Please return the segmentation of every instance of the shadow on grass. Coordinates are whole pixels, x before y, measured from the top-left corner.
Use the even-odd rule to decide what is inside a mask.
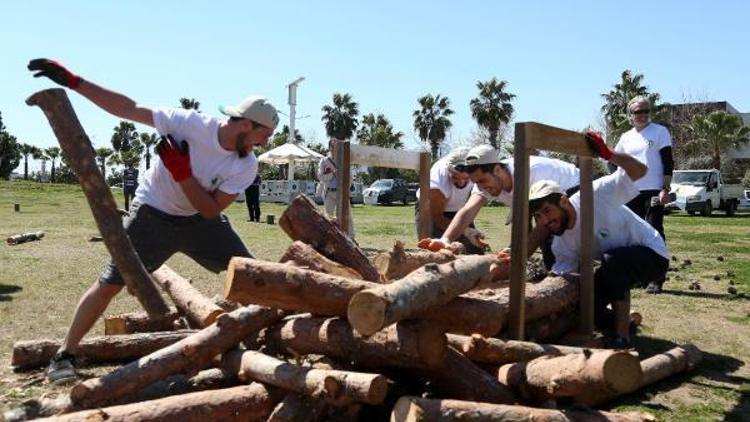
[[[10,295],[23,289],[22,287],[13,285],[0,284],[0,302],[10,301],[14,298]]]
[[[677,296],[683,296],[703,298],[714,299],[727,299],[731,296],[729,294],[709,293],[710,292],[696,291],[673,290],[663,289],[662,294],[672,295]]]

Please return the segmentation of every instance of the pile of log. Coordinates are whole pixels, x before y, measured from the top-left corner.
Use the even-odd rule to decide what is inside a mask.
[[[107,317],[105,336],[84,339],[76,353],[79,360],[89,363],[124,362],[109,374],[79,382],[63,398],[33,400],[3,414],[6,422],[53,416],[57,420],[169,420],[192,421],[221,420],[264,421],[377,420],[406,421],[556,421],[581,420],[634,421],[649,420],[649,415],[594,411],[595,406],[694,367],[702,356],[693,346],[680,347],[641,361],[633,350],[609,350],[547,343],[575,329],[578,279],[551,276],[527,286],[527,331],[534,342],[502,339],[509,311],[508,286],[492,278],[502,263],[494,256],[455,255],[449,252],[406,251],[399,243],[391,251],[371,259],[337,226],[321,214],[310,200],[301,195],[292,202],[278,222],[293,241],[280,262],[234,257],[226,270],[223,298],[209,299],[166,265],[153,273],[151,278],[172,300],[174,307],[156,317],[143,312]],[[60,340],[40,340],[15,343],[12,365],[19,370],[43,367],[59,346]]]

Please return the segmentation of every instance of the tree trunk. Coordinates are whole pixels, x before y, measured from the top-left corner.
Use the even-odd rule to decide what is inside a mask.
[[[439,365],[422,371],[441,395],[452,398],[493,403],[513,403],[517,401],[509,387],[500,383],[497,379],[475,365],[467,358],[455,349],[448,347],[443,362]]]
[[[584,348],[578,347],[540,344],[532,342],[510,340],[506,341],[495,338],[488,338],[478,334],[467,336],[448,334],[448,344],[462,352],[466,357],[475,362],[498,365],[516,362],[526,362],[542,356],[558,356],[570,354],[583,353]]]
[[[315,422],[322,421],[328,405],[323,400],[306,397],[297,393],[288,393],[285,397],[276,407],[266,422]]]
[[[173,307],[168,314],[163,317],[157,318],[151,318],[144,312],[127,313],[104,317],[105,335],[118,335],[140,333],[169,331],[185,329],[189,327],[186,319]]]
[[[112,336],[93,337],[82,340],[76,350],[76,357],[88,363],[125,362],[144,356],[183,339],[197,332],[192,330],[135,334]],[[12,364],[15,370],[35,368],[47,365],[62,344],[62,340],[44,340],[23,341],[15,343],[13,349]]]
[[[40,240],[44,237],[44,231],[38,231],[36,232],[29,232],[16,235],[10,236],[5,240],[8,245],[15,245],[31,241]]]
[[[71,398],[75,404],[88,408],[93,407],[132,393],[170,375],[203,369],[209,365],[213,357],[232,348],[252,333],[270,325],[279,320],[283,315],[280,311],[254,306],[249,306],[220,316],[214,324],[178,342],[157,351],[101,377],[87,380],[74,386],[71,391]]]
[[[49,89],[34,94],[26,100],[28,105],[37,105],[43,110],[63,150],[65,156],[78,177],[106,246],[128,289],[138,300],[150,316],[156,318],[167,314],[169,309],[136,253],[124,230],[121,217],[118,213],[115,201],[102,173],[97,169],[94,150],[77,117],[63,89]]]
[[[152,273],[154,279],[157,283],[172,299],[178,309],[187,316],[189,320],[197,326],[202,328],[211,325],[219,315],[223,314],[224,310],[218,306],[205,296],[192,285],[189,280],[182,277],[166,265],[162,265],[159,269]]]
[[[342,318],[329,318],[306,317],[293,319],[269,328],[266,333],[266,341],[276,351],[291,351],[295,354],[321,354],[341,359],[354,365],[369,368],[394,367],[419,368],[439,364],[442,360],[446,350],[446,342],[445,335],[426,324],[408,323],[401,323],[393,325],[368,337],[361,336]]]
[[[394,280],[402,278],[408,274],[426,264],[431,263],[441,264],[452,261],[456,259],[456,255],[446,250],[438,252],[433,252],[425,250],[405,251],[403,242],[397,241],[390,252],[381,253],[374,257],[373,262],[379,273],[383,276],[385,280]]]
[[[468,401],[432,399],[402,396],[394,406],[390,422],[420,422],[424,421],[437,422],[525,422],[529,421],[542,422],[634,422],[653,420],[651,417],[633,413],[624,414],[582,409],[570,410],[541,409],[515,405],[509,405],[480,403]]]
[[[226,369],[237,373],[240,380],[245,381],[253,380],[310,396],[317,399],[323,399],[332,404],[339,406],[347,405],[356,402],[378,405],[382,403],[388,392],[387,380],[384,376],[376,374],[306,367],[286,362],[256,351],[246,351],[234,350],[224,356],[222,366]]]
[[[279,220],[279,226],[294,240],[299,240],[310,245],[320,253],[330,259],[353,269],[362,275],[365,280],[376,282],[380,282],[380,275],[361,249],[348,237],[346,233],[320,213],[313,202],[302,193],[292,201]]]
[[[555,357],[545,356],[526,362],[503,365],[498,369],[498,378],[503,385],[512,386],[522,397],[541,402],[551,399],[570,396],[577,404],[592,405],[603,395],[612,396],[632,391],[638,388],[643,378],[641,367],[637,356],[625,351],[599,350],[595,351],[587,350],[581,354],[574,354]]]
[[[197,422],[225,420],[265,421],[268,416],[283,396],[283,392],[276,389],[269,389],[260,384],[254,384],[218,390],[196,392],[149,401],[82,411],[40,420],[52,422],[96,421],[119,422],[144,421],[162,421]]]
[[[362,277],[357,271],[329,259],[318,252],[311,246],[301,241],[295,241],[287,250],[280,260],[281,263],[291,261],[297,266],[306,269],[347,278],[362,279]]]
[[[369,335],[395,322],[415,316],[436,308],[447,303],[459,295],[472,289],[485,273],[489,272],[490,265],[496,261],[495,256],[466,256],[441,265],[431,263],[390,284],[382,285],[359,292],[352,296],[348,306],[347,316],[352,326],[362,334]]]

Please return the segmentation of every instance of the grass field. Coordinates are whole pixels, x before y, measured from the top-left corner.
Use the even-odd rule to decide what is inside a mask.
[[[661,420],[680,421],[729,420],[750,420],[750,302],[750,214],[740,214],[732,219],[719,216],[708,218],[672,214],[665,221],[669,246],[676,258],[664,295],[650,296],[639,290],[634,292],[633,308],[644,314],[644,327],[634,343],[643,357],[689,342],[694,343],[706,353],[703,364],[695,371],[609,404],[611,409],[648,411]],[[0,182],[0,235],[7,236],[27,231],[43,230],[46,234],[43,240],[15,246],[0,245],[0,411],[29,398],[59,394],[60,390],[46,384],[41,371],[15,374],[10,367],[12,344],[17,340],[62,337],[80,295],[96,279],[108,254],[102,242],[89,242],[90,237],[98,233],[85,200],[77,187],[20,182]],[[412,206],[372,207],[355,206],[353,210],[357,241],[366,248],[388,249],[396,239],[413,243],[415,232]],[[246,222],[245,204],[233,204],[227,213],[246,244],[262,259],[278,260],[290,241],[278,226]],[[184,256],[175,256],[167,263],[179,273],[194,280],[197,287],[209,296],[221,293],[223,278],[202,269]],[[478,223],[496,250],[507,245],[510,233],[504,224],[507,208],[492,207],[481,211]],[[122,293],[113,303],[107,313],[135,311],[140,308],[133,298]],[[277,220],[284,209],[281,205],[263,204],[263,214],[274,214]],[[733,280],[740,295],[727,294],[729,280]],[[687,289],[692,281],[698,281],[702,288],[698,291]],[[103,334],[103,324],[98,323],[91,334]],[[98,374],[106,369],[87,369],[86,374]],[[20,212],[14,212],[13,204],[20,204]],[[688,258],[693,265],[681,265]]]

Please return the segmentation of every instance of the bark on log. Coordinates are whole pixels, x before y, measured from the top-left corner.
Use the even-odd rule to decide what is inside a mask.
[[[295,241],[286,251],[280,260],[281,263],[292,261],[296,266],[310,270],[347,278],[362,279],[361,275],[353,269],[327,258],[315,250],[312,246],[300,241]]]
[[[562,397],[571,397],[577,404],[592,405],[603,396],[614,396],[635,390],[639,387],[644,376],[637,356],[625,351],[602,350],[592,351],[587,350],[581,354],[574,354],[555,357],[544,356],[531,361],[504,365],[498,369],[498,378],[503,385],[511,386],[523,397],[537,402]]]
[[[133,360],[161,349],[194,334],[194,330],[133,334],[127,335],[93,337],[82,340],[76,349],[76,357],[88,363],[125,362]],[[41,367],[47,365],[50,360],[59,349],[62,343],[60,339],[52,340],[45,339],[41,340],[23,341],[15,343],[13,348],[12,363],[14,370],[21,370]]]
[[[571,307],[561,311],[533,321],[527,321],[525,330],[527,340],[535,342],[552,342],[564,336],[579,327],[579,315],[576,307]]]
[[[403,242],[397,241],[394,245],[391,251],[379,254],[373,258],[374,265],[385,280],[394,280],[402,278],[413,271],[429,263],[441,264],[452,261],[456,259],[456,255],[447,250],[437,252],[433,252],[425,250],[405,251]]]
[[[583,353],[584,348],[558,345],[540,344],[532,342],[510,340],[506,341],[495,338],[490,338],[477,334],[467,336],[448,334],[449,345],[462,352],[466,357],[475,362],[499,365],[516,362],[526,362],[542,356],[558,356],[579,353]]]
[[[144,312],[139,312],[127,313],[109,316],[104,317],[105,335],[117,335],[178,330],[187,329],[189,325],[186,319],[178,312],[176,308],[172,308],[168,314],[162,317],[156,318],[151,318]]]
[[[507,385],[500,383],[497,378],[478,367],[462,354],[449,346],[442,363],[426,370],[422,371],[442,396],[458,399],[483,402],[511,404],[517,402],[514,394]]]
[[[220,390],[204,391],[168,397],[149,401],[82,411],[39,420],[53,422],[101,421],[114,422],[149,421],[164,421],[197,422],[227,420],[264,421],[284,395],[281,390],[267,388],[260,384],[255,383],[250,385],[234,387]]]
[[[105,244],[129,291],[134,294],[149,315],[155,318],[167,314],[169,309],[136,253],[124,230],[121,217],[118,213],[114,198],[102,175],[96,162],[94,150],[75,113],[65,91],[61,89],[48,89],[34,94],[25,101],[29,105],[37,105],[43,110],[62,148],[65,157],[77,175]]]
[[[488,273],[492,263],[496,262],[495,256],[466,256],[444,264],[427,264],[397,281],[358,292],[352,296],[348,306],[347,315],[352,326],[362,334],[369,335],[395,322],[413,317],[445,304],[459,295],[472,289],[484,274]]]
[[[288,393],[285,397],[276,407],[269,417],[267,422],[317,422],[323,420],[324,414],[328,406],[323,400],[303,396],[297,393]]]
[[[222,360],[222,367],[237,373],[241,381],[258,381],[291,391],[304,394],[317,399],[323,399],[332,404],[339,406],[347,405],[356,402],[378,405],[382,403],[388,392],[387,380],[383,375],[328,369],[320,369],[305,367],[280,360],[256,351],[245,351],[235,350],[226,354]]]
[[[172,299],[178,309],[187,316],[189,320],[197,326],[202,328],[211,325],[219,315],[223,314],[225,311],[205,296],[190,283],[190,281],[179,275],[166,265],[162,265],[159,269],[152,273],[153,278],[157,283]]]
[[[44,237],[44,231],[38,231],[36,232],[29,232],[11,236],[6,239],[7,245],[15,245],[31,241],[40,240]]]
[[[187,372],[189,370],[196,371],[207,367],[215,356],[234,347],[251,333],[273,324],[284,315],[280,311],[254,306],[249,306],[220,316],[214,324],[180,341],[137,360],[104,376],[87,380],[74,386],[71,391],[71,398],[75,404],[85,407],[93,407],[132,393],[170,375]]]
[[[290,204],[279,219],[279,224],[291,239],[301,241],[310,245],[319,252],[330,259],[353,269],[362,275],[365,280],[376,282],[380,282],[380,275],[361,249],[348,237],[346,233],[319,212],[313,202],[303,194],[299,194]]]
[[[400,398],[394,407],[390,422],[420,422],[424,421],[437,422],[503,422],[524,422],[528,421],[541,422],[636,422],[653,420],[652,416],[635,413],[616,413],[582,409],[568,410],[541,409],[522,406],[481,403],[468,401],[429,399],[406,396]]]
[[[338,318],[301,317],[290,320],[267,329],[265,339],[268,345],[279,351],[290,351],[294,354],[321,354],[345,360],[355,365],[370,368],[393,367],[418,368],[440,364],[446,351],[446,340],[445,335],[432,327],[415,323],[399,323],[380,331],[369,337],[364,337],[355,331],[345,320]]]

